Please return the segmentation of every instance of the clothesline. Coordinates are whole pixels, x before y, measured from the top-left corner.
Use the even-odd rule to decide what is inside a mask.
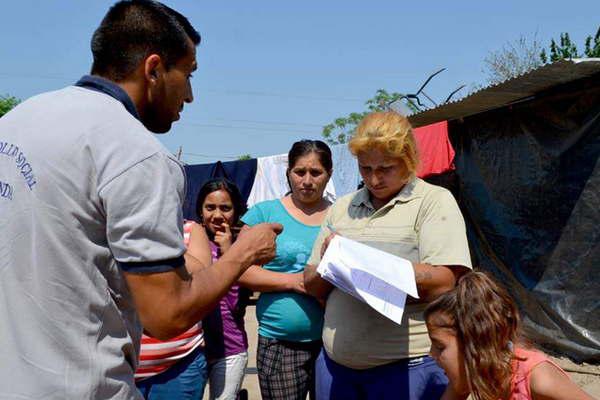
[[[217,177],[225,177],[237,184],[249,207],[259,202],[283,197],[289,190],[286,177],[287,163],[287,154],[280,154],[248,160],[240,160],[191,165],[185,165],[187,181],[187,191],[184,206],[184,219],[196,219],[195,202],[200,187],[209,179]],[[414,129],[414,133],[420,157],[420,164],[416,176],[423,177],[435,174],[440,174],[453,169],[454,151],[448,137],[448,126],[446,121]],[[337,197],[343,196],[356,190],[361,180],[355,158],[350,152],[346,144],[331,146],[334,169],[332,176],[325,189],[325,196],[332,201]]]

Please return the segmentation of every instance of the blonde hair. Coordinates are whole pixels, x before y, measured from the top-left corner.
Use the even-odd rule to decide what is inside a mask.
[[[355,156],[359,153],[366,152],[373,148],[378,148],[392,158],[400,159],[404,164],[408,175],[415,174],[419,161],[416,143],[411,126],[407,118],[398,113],[392,111],[371,113],[362,119],[348,145],[351,152]]]

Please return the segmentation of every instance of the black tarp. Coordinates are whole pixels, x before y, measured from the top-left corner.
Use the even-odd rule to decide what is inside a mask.
[[[600,363],[600,161],[600,75],[590,79],[559,87],[520,103],[451,122],[449,126],[450,138],[456,152],[456,183],[455,192],[466,219],[469,239],[476,267],[493,273],[510,291],[522,311],[526,334],[532,342],[550,353],[568,356],[576,361]]]

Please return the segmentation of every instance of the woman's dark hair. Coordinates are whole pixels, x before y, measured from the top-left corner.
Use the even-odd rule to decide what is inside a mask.
[[[168,69],[189,52],[188,39],[196,46],[200,43],[201,37],[186,18],[178,12],[156,1],[148,0],[123,0],[112,6],[93,35],[91,42],[91,48],[93,55],[92,73],[117,82],[127,78],[147,56],[154,53],[160,55]]]
[[[331,150],[327,144],[319,140],[311,140],[303,139],[305,140],[298,141],[293,144],[288,154],[288,169],[293,168],[299,158],[300,158],[311,153],[316,153],[320,162],[326,171],[330,174],[333,166]]]
[[[237,225],[241,216],[247,211],[247,205],[243,199],[239,189],[236,184],[224,178],[216,178],[208,181],[202,186],[198,194],[196,204],[196,212],[198,217],[198,221],[201,222],[202,216],[202,206],[206,198],[209,194],[219,190],[223,190],[227,192],[231,198],[234,210],[234,223],[231,225]]]

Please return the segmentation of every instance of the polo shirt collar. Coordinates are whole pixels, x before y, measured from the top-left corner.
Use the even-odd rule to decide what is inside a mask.
[[[403,202],[407,202],[416,198],[420,197],[420,192],[417,187],[418,185],[418,179],[413,175],[398,194],[391,200],[395,202],[398,201]]]
[[[417,178],[413,175],[396,196],[393,197],[383,208],[396,204],[398,202],[407,202],[416,198],[420,197],[420,192],[417,187],[419,182]],[[351,202],[352,205],[356,207],[364,206],[371,209],[374,209],[370,197],[368,189],[363,186],[356,194]]]
[[[140,120],[138,112],[133,102],[125,90],[123,89],[115,83],[107,79],[94,75],[85,75],[74,85],[80,87],[106,94],[121,102],[128,112],[136,119]]]

